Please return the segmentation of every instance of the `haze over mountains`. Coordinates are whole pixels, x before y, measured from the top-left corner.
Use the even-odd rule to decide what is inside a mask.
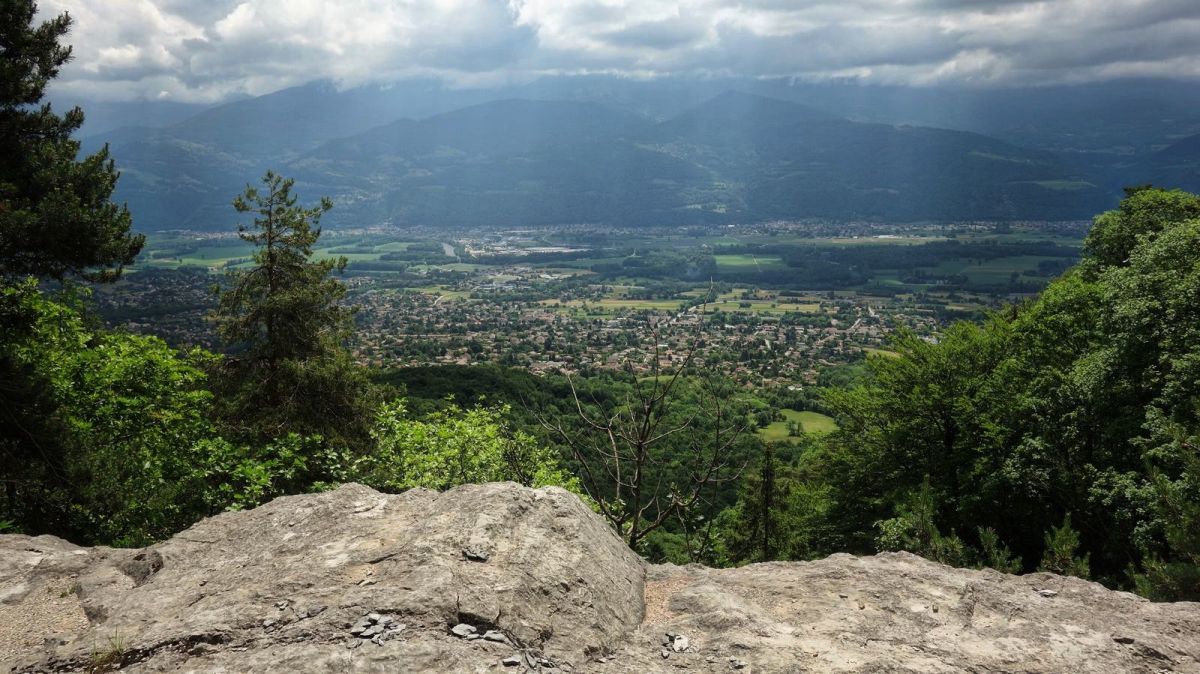
[[[228,229],[236,219],[229,199],[268,167],[296,177],[305,199],[330,194],[338,205],[326,221],[332,227],[389,224],[498,227],[581,222],[636,226],[812,218],[900,220],[1080,220],[1114,204],[1123,185],[1146,183],[1197,190],[1200,179],[1200,92],[1194,87],[1131,82],[1019,90],[930,89],[832,84],[798,85],[779,80],[636,80],[602,77],[562,77],[497,89],[451,89],[429,80],[341,91],[321,82],[207,108],[148,103],[136,108],[103,107],[86,130],[85,149],[109,142],[122,175],[116,198],[129,202],[139,229]]]

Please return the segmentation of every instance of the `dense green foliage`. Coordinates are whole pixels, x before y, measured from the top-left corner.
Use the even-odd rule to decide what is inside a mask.
[[[202,388],[201,353],[179,354],[155,338],[100,332],[88,328],[76,307],[42,297],[33,281],[3,288],[4,326],[21,326],[19,333],[6,329],[3,340],[6,369],[21,374],[20,404],[5,408],[6,433],[0,449],[6,472],[2,519],[10,519],[24,530],[50,532],[113,543],[144,543],[189,525],[196,515],[186,503],[189,497],[185,476],[193,470],[194,448],[212,433],[205,415],[212,396]]]
[[[364,482],[385,490],[398,491],[416,487],[444,490],[459,484],[496,481],[513,481],[529,486],[563,486],[579,492],[577,480],[560,466],[557,458],[550,449],[525,432],[511,430],[508,419],[510,409],[506,406],[492,408],[480,406],[465,410],[453,404],[422,419],[413,419],[409,413],[404,399],[381,406],[370,436],[377,442],[374,451],[363,457],[354,470]]]
[[[823,552],[842,550],[908,549],[948,563],[993,565],[1003,568],[1039,568],[1095,578],[1115,586],[1135,585],[1149,596],[1180,598],[1200,597],[1196,529],[1200,527],[1196,437],[1200,419],[1200,198],[1179,192],[1133,189],[1117,210],[1098,217],[1082,263],[1054,282],[1038,300],[1013,307],[979,324],[955,323],[935,343],[903,332],[894,339],[899,358],[870,358],[868,380],[852,388],[828,391],[826,402],[840,428],[798,462],[810,489],[828,488],[818,506],[826,513],[817,530],[832,533]],[[796,516],[779,506],[781,521]]]
[[[14,0],[0,3],[0,276],[13,278],[26,274],[59,278],[77,273],[107,280],[116,276],[138,253],[145,239],[130,234],[131,218],[128,210],[109,201],[118,177],[106,148],[78,162],[79,143],[70,136],[83,124],[83,113],[77,107],[60,116],[42,102],[47,84],[71,57],[71,48],[58,42],[70,28],[71,19],[65,14],[35,25],[36,4],[28,0]]]

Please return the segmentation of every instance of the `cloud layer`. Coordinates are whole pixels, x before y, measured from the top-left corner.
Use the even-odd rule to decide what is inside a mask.
[[[92,98],[214,101],[237,95],[264,93],[320,78],[349,85],[417,77],[438,77],[462,86],[519,81],[547,74],[612,73],[634,76],[783,76],[809,79],[852,78],[881,83],[928,85],[945,83],[990,86],[1094,81],[1122,77],[1200,78],[1200,1],[1191,0],[338,0],[41,0],[43,15],[69,11],[76,21],[71,37],[76,57],[57,85],[59,92]]]

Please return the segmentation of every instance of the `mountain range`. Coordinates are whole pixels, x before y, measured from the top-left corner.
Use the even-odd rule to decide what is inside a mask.
[[[960,92],[941,109],[905,89],[820,86],[795,87],[776,82],[643,83],[611,79],[565,78],[498,90],[454,90],[429,82],[341,90],[319,83],[187,112],[175,107],[159,115],[168,124],[106,128],[83,139],[87,151],[108,142],[122,174],[116,197],[129,203],[139,229],[225,229],[236,221],[229,199],[268,168],[296,177],[302,197],[332,196],[337,206],[326,222],[336,227],[388,224],[492,226],[580,223],[638,225],[742,222],[806,217],[903,221],[1083,219],[1114,204],[1122,186],[1149,182],[1192,189],[1200,188],[1200,134],[1200,113],[1189,112],[1194,91],[1177,91],[1151,110],[1114,90],[1077,88],[1063,101],[1040,89],[1041,104],[993,99],[1004,114],[967,114],[985,103],[984,93],[971,102]],[[939,121],[961,127],[971,120],[991,133],[933,126]],[[1083,114],[1088,104],[1107,106],[1091,118]],[[1076,117],[1074,128],[1053,113]]]

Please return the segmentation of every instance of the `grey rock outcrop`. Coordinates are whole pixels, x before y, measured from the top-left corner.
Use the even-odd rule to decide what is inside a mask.
[[[808,672],[1200,672],[1200,604],[1156,604],[1077,579],[1040,574],[1021,577],[945,567],[905,553],[859,558],[840,554],[817,562],[760,564],[729,570],[645,565],[599,518],[567,491],[491,484],[466,486],[442,494],[421,490],[388,496],[354,484],[327,493],[281,498],[254,510],[218,515],[146,550],[81,548],[52,537],[0,536],[0,671],[353,672]]]

